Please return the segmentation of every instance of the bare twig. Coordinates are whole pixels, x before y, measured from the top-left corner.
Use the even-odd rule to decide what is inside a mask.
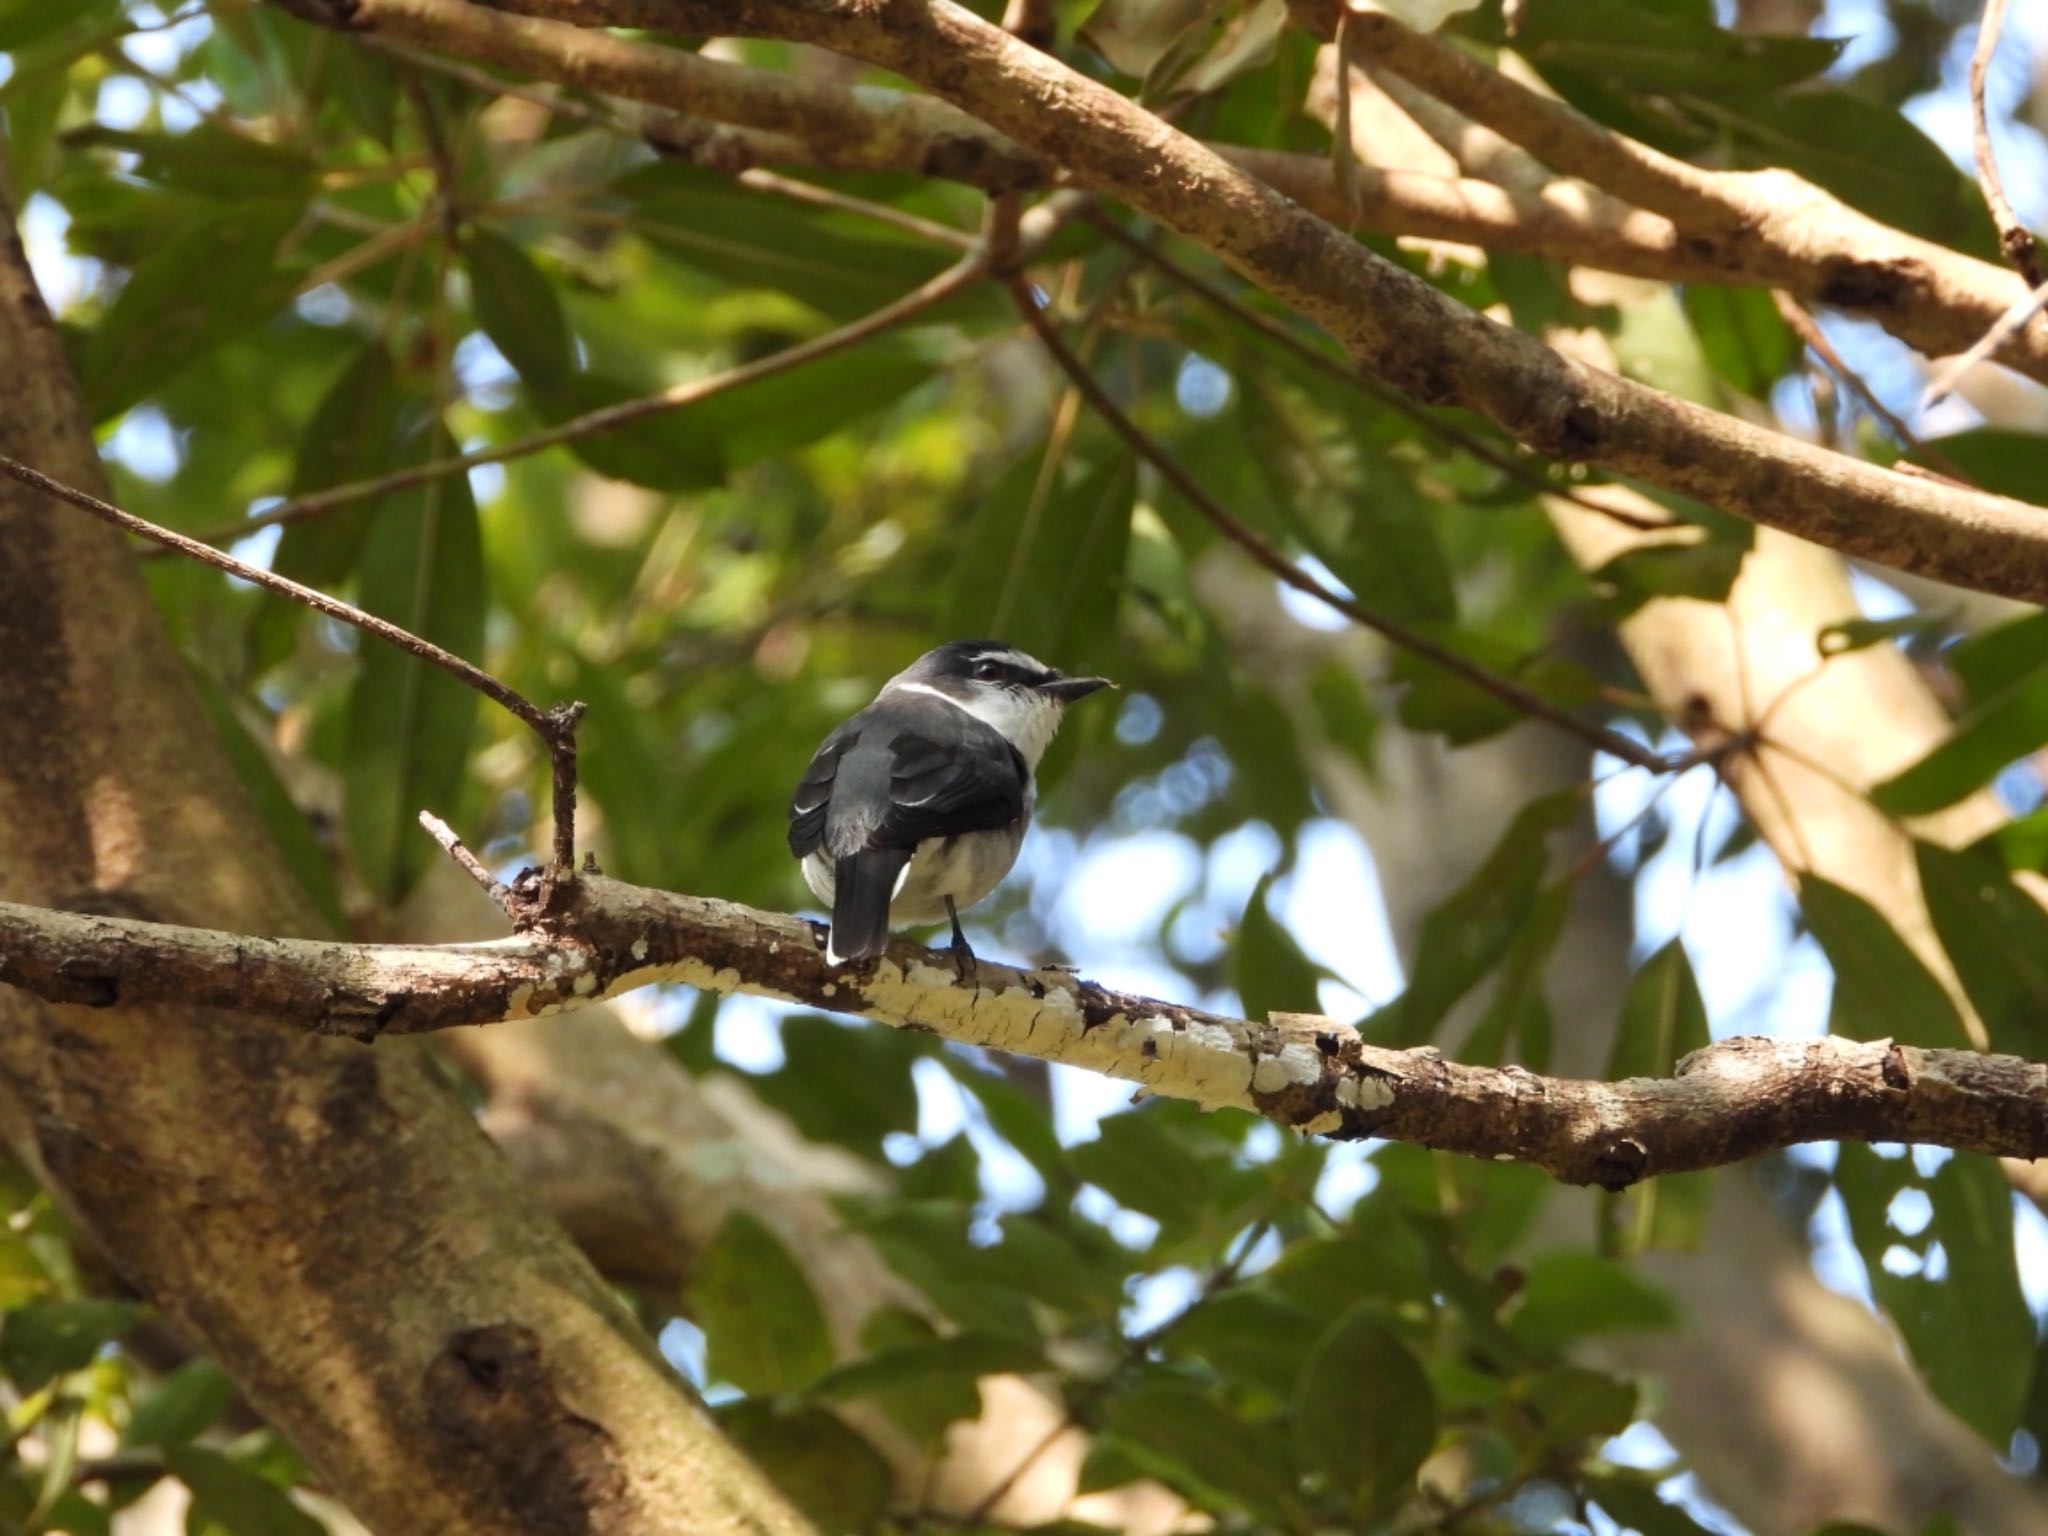
[[[430,811],[423,809],[417,814],[420,824],[461,870],[466,874],[510,917],[512,911],[510,888],[500,881],[462,841],[457,833],[443,820]]]
[[[0,455],[0,469],[21,483],[194,560],[281,595],[375,637],[443,671],[494,701],[538,735],[553,765],[553,864],[556,871],[567,873],[574,865],[575,727],[585,706],[576,702],[543,709],[473,663],[382,618],[319,591],[233,557],[201,541],[158,526],[5,455]]]
[[[1946,399],[1963,375],[1978,364],[1993,357],[2010,341],[2024,331],[2032,320],[2048,303],[2048,282],[2044,282],[2007,310],[1976,343],[1941,368],[1929,382],[1920,402],[1920,409],[1924,411]]]
[[[1312,578],[1229,513],[1121,409],[1059,335],[1027,284],[1014,280],[1007,285],[1018,312],[1083,397],[1132,451],[1149,464],[1212,526],[1283,583],[1315,599],[1398,646],[1455,675],[1522,714],[1546,722],[1623,761],[1658,773],[1672,770],[1674,761],[1615,731],[1581,719],[1515,683],[1492,672],[1401,623],[1374,612]]]
[[[1969,476],[1937,447],[1927,443],[1887,406],[1866,380],[1843,360],[1824,331],[1794,296],[1781,289],[1772,291],[1772,300],[1781,318],[1807,348],[1850,390],[1855,393],[1905,448],[1920,455],[1929,466],[1956,483],[1967,486],[1974,485]]]
[[[301,521],[357,501],[377,497],[485,465],[508,462],[669,411],[682,408],[851,348],[932,309],[984,275],[978,249],[902,298],[839,329],[708,378],[683,382],[652,394],[594,410],[527,437],[294,498],[230,526],[214,529],[200,537],[207,544],[235,542],[262,528]]]
[[[1972,108],[1974,155],[1977,178],[1987,208],[1997,230],[2002,252],[2031,288],[2048,283],[2048,269],[2044,267],[2035,237],[2021,222],[2004,192],[1990,138],[1986,98],[1988,71],[1996,51],[2009,0],[1986,0],[1969,71],[1969,91]]]

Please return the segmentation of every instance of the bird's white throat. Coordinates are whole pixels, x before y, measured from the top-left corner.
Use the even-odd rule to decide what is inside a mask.
[[[1033,690],[994,686],[974,688],[971,697],[963,698],[920,682],[895,682],[884,693],[899,691],[926,694],[943,700],[984,721],[1005,737],[1016,749],[1034,775],[1043,754],[1057,733],[1062,715],[1062,704]]]

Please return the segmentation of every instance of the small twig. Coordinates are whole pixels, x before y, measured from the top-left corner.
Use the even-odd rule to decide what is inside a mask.
[[[1657,773],[1671,771],[1674,761],[1615,731],[1580,719],[1508,679],[1499,676],[1399,622],[1378,614],[1323,585],[1291,562],[1223,508],[1155,442],[1127,416],[1062,339],[1026,283],[1014,279],[1006,284],[1017,310],[1057,364],[1091,406],[1135,454],[1152,465],[1168,484],[1220,533],[1285,584],[1312,597],[1396,645],[1457,676],[1520,713],[1544,721],[1621,760]]]
[[[548,752],[554,775],[554,862],[557,873],[570,872],[574,866],[575,726],[585,706],[575,702],[543,710],[497,678],[463,658],[388,621],[317,590],[238,559],[196,539],[163,528],[0,453],[0,470],[22,483],[91,514],[108,523],[257,586],[263,587],[373,636],[445,672],[494,701],[537,734]]]
[[[1976,176],[1988,211],[1997,230],[2002,251],[2008,261],[2034,289],[2048,282],[2048,269],[2044,267],[2035,237],[2019,220],[2003,189],[1990,139],[1986,99],[1987,78],[2005,18],[2008,0],[1986,0],[1969,72],[1969,93],[1971,102]]]
[[[511,915],[512,892],[509,887],[499,880],[461,840],[458,834],[444,821],[430,811],[423,809],[417,814],[420,824],[451,858],[502,910]]]
[[[1939,449],[1923,440],[1885,404],[1868,382],[1842,359],[1822,328],[1792,294],[1782,289],[1772,290],[1772,299],[1781,318],[1800,340],[1844,385],[1857,395],[1903,447],[1917,454],[1945,477],[1966,487],[1973,484],[1968,475]]]
[[[262,528],[306,520],[346,504],[391,493],[485,465],[508,462],[710,398],[843,351],[895,327],[940,304],[982,276],[983,264],[978,249],[902,298],[839,329],[707,378],[688,381],[648,395],[594,410],[527,437],[294,498],[229,526],[199,536],[207,544],[235,542]]]
[[[2038,312],[2048,305],[2048,282],[2043,282],[2008,309],[1978,341],[1939,370],[1927,386],[1918,407],[1923,412],[1945,400],[1962,376],[1979,363],[1994,356],[2004,345],[2024,330]]]
[[[398,71],[402,86],[412,107],[434,172],[436,213],[445,239],[451,247],[459,241],[463,216],[460,197],[460,173],[454,154],[417,70],[402,66]]]
[[[1551,481],[1539,466],[1532,465],[1441,418],[1390,387],[1334,357],[1283,322],[1261,312],[1163,252],[1156,244],[1138,239],[1105,212],[1097,210],[1087,215],[1092,225],[1199,298],[1258,332],[1312,367],[1413,422],[1427,432],[1540,494],[1558,497],[1637,531],[1663,530],[1670,522],[1639,516],[1605,505],[1572,487]]]

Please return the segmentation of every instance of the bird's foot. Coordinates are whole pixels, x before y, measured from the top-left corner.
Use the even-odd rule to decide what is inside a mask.
[[[971,985],[976,981],[978,970],[977,961],[960,924],[953,898],[947,897],[946,904],[952,928],[952,943],[951,950],[958,981],[963,985]]]

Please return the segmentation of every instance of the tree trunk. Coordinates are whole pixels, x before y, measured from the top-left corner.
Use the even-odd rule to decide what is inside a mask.
[[[328,1485],[381,1533],[799,1532],[803,1524],[722,1439],[596,1275],[517,1184],[417,1045],[395,1041],[372,1049],[198,1010],[123,1008],[111,988],[80,977],[80,995],[103,1006],[49,1006],[0,988],[0,1130],[118,1269],[190,1339],[217,1357],[249,1397],[312,1461]],[[237,786],[127,549],[112,531],[9,480],[0,490],[0,892],[12,900],[182,920],[259,933],[306,933],[314,923]],[[9,233],[0,268],[0,447],[75,485],[105,483],[66,360],[1,201]]]

